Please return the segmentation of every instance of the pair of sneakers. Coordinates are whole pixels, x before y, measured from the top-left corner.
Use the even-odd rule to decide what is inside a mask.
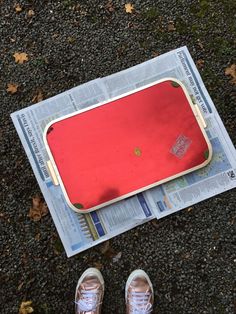
[[[103,277],[101,273],[98,269],[94,268],[88,268],[82,275],[79,280],[76,288],[75,299],[75,314],[100,314],[101,310],[104,292],[104,281]],[[152,284],[149,277],[143,270],[137,269],[131,273],[126,283],[125,293],[126,309],[127,314],[148,314],[152,313],[153,304],[154,300],[154,296]]]

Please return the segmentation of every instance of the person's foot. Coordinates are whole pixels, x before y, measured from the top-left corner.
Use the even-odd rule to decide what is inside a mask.
[[[79,280],[76,288],[75,299],[75,314],[101,314],[101,308],[104,292],[104,282],[103,277],[101,273],[98,269],[94,268],[88,268],[81,276]]]
[[[147,314],[152,313],[154,298],[153,288],[149,276],[142,270],[139,269],[132,272],[129,277],[126,284],[125,293],[126,306],[127,314],[140,314],[138,313]]]

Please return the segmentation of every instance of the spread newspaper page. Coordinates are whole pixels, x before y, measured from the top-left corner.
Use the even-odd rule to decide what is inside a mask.
[[[190,206],[225,191],[236,187],[236,151],[196,68],[187,47],[181,47],[133,67],[106,77],[96,79],[26,108],[13,113],[11,117],[20,138],[51,214],[68,257],[72,256],[93,246],[154,218],[158,219]],[[110,99],[166,77],[177,78],[185,85],[193,101],[197,103],[207,124],[206,130],[213,149],[213,157],[210,163],[204,168],[154,188],[96,211],[89,214],[79,214],[70,209],[67,205],[60,186],[54,186],[45,163],[49,160],[43,142],[43,132],[45,127],[50,121],[87,107]]]

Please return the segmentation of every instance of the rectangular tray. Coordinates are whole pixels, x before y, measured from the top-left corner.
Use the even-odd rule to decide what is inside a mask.
[[[198,107],[192,103],[191,99],[182,83],[174,78],[166,78],[117,97],[101,104],[95,105],[50,122],[44,130],[44,141],[50,159],[49,164],[49,169],[55,183],[60,184],[68,204],[75,212],[86,213],[98,209],[198,169],[207,165],[212,156],[212,149],[204,128],[205,122]]]

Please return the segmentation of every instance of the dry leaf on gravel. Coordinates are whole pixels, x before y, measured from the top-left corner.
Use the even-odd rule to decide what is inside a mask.
[[[169,21],[168,24],[167,28],[169,32],[170,31],[171,33],[171,31],[175,31],[176,29],[174,23],[174,21]]]
[[[25,53],[19,53],[17,52],[13,55],[15,59],[16,64],[17,63],[22,64],[26,61],[28,61],[28,55]]]
[[[160,227],[159,222],[157,219],[153,219],[151,222],[152,224],[155,228],[159,228]]]
[[[105,242],[100,246],[100,250],[101,252],[106,258],[111,259],[115,257],[116,255],[117,257],[118,252],[115,251],[110,245],[110,244],[109,240]]]
[[[24,282],[22,282],[18,285],[17,290],[20,291],[24,284]]]
[[[103,266],[103,264],[99,262],[94,262],[93,265],[93,267],[97,268],[98,270],[102,270]]]
[[[30,9],[29,11],[28,9],[27,16],[28,17],[30,18],[33,17],[35,14],[34,10]]]
[[[154,58],[160,55],[159,54],[159,53],[155,51],[153,52],[152,53],[152,57]]]
[[[108,241],[110,240],[106,241],[100,246],[100,250],[102,254],[104,254],[108,251],[110,247],[110,242]]]
[[[116,254],[112,259],[112,260],[115,264],[117,262],[121,259],[122,255],[122,252],[120,252]]]
[[[7,89],[6,89],[8,93],[13,94],[15,94],[17,92],[19,85],[10,83],[8,84],[7,85]]]
[[[126,13],[132,13],[134,9],[134,7],[131,3],[127,3],[126,5],[125,3],[125,9]]]
[[[39,234],[38,232],[35,236],[35,240],[39,241],[41,236],[40,232]]]
[[[231,66],[226,68],[225,71],[225,75],[230,75],[232,77],[231,82],[231,83],[236,84],[236,64],[232,64]]]
[[[14,8],[16,12],[16,13],[20,13],[22,10],[22,6],[21,8],[20,4],[16,4],[14,7]]]
[[[44,216],[48,214],[48,209],[47,205],[44,200],[40,197],[38,196],[36,196],[32,198],[32,206],[30,209],[28,216],[30,219],[36,222],[38,221]]]
[[[109,0],[107,4],[105,6],[106,10],[110,12],[113,12],[115,9],[112,1],[110,0]]]
[[[198,46],[203,50],[204,50],[204,47],[201,41],[200,40],[199,38],[197,41],[198,42]]]
[[[204,60],[202,59],[200,59],[196,61],[196,64],[199,69],[203,68],[204,64]]]
[[[37,103],[43,100],[44,96],[43,98],[43,93],[41,89],[40,88],[34,96],[32,100],[33,103]]]
[[[72,36],[71,36],[67,37],[67,39],[68,43],[73,44],[76,42],[76,38]]]
[[[25,302],[23,301],[20,306],[19,313],[20,314],[28,314],[33,312],[34,310],[32,306],[31,307],[32,301],[25,301]]]

